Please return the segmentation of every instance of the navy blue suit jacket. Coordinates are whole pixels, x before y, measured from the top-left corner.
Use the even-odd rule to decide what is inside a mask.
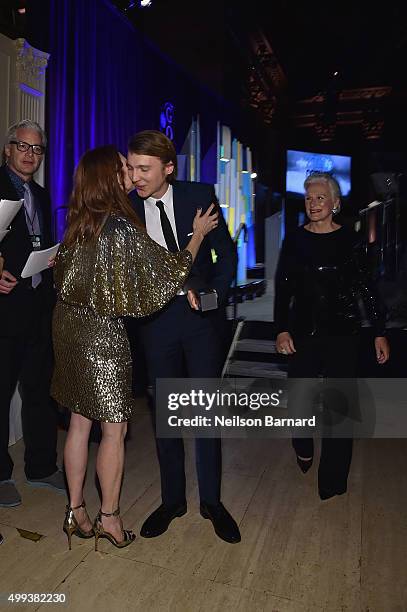
[[[191,237],[193,220],[198,207],[202,207],[204,213],[211,203],[215,203],[219,216],[219,225],[205,237],[191,271],[190,278],[197,279],[209,289],[217,289],[219,306],[225,305],[229,288],[234,279],[237,262],[236,248],[231,238],[216,197],[213,185],[195,182],[175,181],[173,185],[173,202],[178,242],[181,250],[186,247]],[[134,190],[130,195],[134,208],[140,219],[145,225],[145,215],[144,202]],[[212,248],[216,254],[216,263],[214,263],[212,256]],[[191,284],[198,288],[197,282]]]

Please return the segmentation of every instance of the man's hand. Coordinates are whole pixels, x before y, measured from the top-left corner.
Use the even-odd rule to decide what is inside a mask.
[[[290,355],[296,352],[291,334],[288,332],[282,332],[277,335],[276,342],[276,348],[277,352],[281,354]]]
[[[6,295],[8,294],[14,289],[18,282],[17,280],[12,274],[5,270],[4,269],[0,278],[0,294]]]
[[[376,337],[374,341],[375,346],[376,356],[378,364],[383,364],[387,362],[389,358],[390,354],[390,349],[388,341],[386,337]]]
[[[187,293],[187,298],[190,305],[192,309],[197,310],[199,310],[199,298],[197,292],[191,289],[189,289]]]

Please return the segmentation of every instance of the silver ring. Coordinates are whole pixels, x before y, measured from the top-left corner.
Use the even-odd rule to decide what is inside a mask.
[[[281,349],[280,352],[282,354],[287,354],[288,353],[287,350],[283,349]]]

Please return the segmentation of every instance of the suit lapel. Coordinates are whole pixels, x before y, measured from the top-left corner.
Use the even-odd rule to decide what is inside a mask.
[[[3,199],[15,200],[19,200],[20,198],[4,166],[1,166],[1,189],[0,198]],[[25,215],[24,203],[17,214],[12,221],[12,227],[16,228],[23,233],[25,239],[29,240],[29,232],[27,226]]]
[[[190,201],[188,200],[186,191],[182,182],[175,182],[173,185],[173,200],[174,214],[176,226],[178,241],[180,249],[183,250],[190,240],[190,235],[188,236],[192,231],[192,224],[190,210]]]
[[[17,200],[20,199],[8,174],[4,165],[0,169],[0,195],[1,199]]]

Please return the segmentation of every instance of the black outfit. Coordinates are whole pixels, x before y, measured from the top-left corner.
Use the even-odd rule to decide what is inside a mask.
[[[283,245],[276,277],[275,319],[277,334],[286,331],[292,335],[296,352],[289,357],[288,378],[314,378],[320,376],[331,378],[354,379],[357,375],[357,363],[359,339],[362,319],[369,318],[375,337],[384,335],[384,311],[369,278],[364,262],[363,252],[360,247],[357,234],[344,227],[329,233],[318,234],[301,227],[286,237]],[[345,492],[352,454],[352,440],[348,438],[323,438],[319,471],[319,488],[321,497],[329,497],[333,494]],[[302,457],[313,457],[313,440],[308,438],[293,438],[295,452]],[[291,401],[301,401],[301,397],[291,397]],[[361,312],[360,298],[366,313]]]
[[[160,312],[145,320],[138,327],[141,340],[145,353],[150,382],[154,385],[157,378],[181,378],[185,377],[204,378],[216,378],[220,376],[225,355],[225,348],[223,342],[225,323],[225,304],[228,291],[234,277],[236,262],[236,251],[220,209],[218,226],[205,237],[191,271],[190,279],[196,287],[207,287],[217,290],[219,309],[205,313],[192,310],[185,295],[176,297]],[[157,447],[161,476],[162,500],[165,507],[183,508],[185,504],[185,486],[184,447],[182,439],[157,439]],[[204,184],[177,181],[173,185],[173,203],[179,249],[184,249],[189,242],[192,230],[192,223],[198,207],[202,207],[204,212],[212,202],[217,202],[213,186]],[[196,462],[201,502],[214,505],[220,502],[221,474],[221,441],[217,439],[196,439]],[[145,222],[145,202],[134,191],[130,196],[141,220]],[[129,335],[131,343],[137,342],[133,328]],[[216,251],[217,261],[213,262],[211,248]]]
[[[3,267],[17,278],[18,283],[8,295],[0,295],[0,367],[2,386],[0,397],[0,481],[10,479],[14,465],[8,452],[10,402],[18,381],[22,398],[22,421],[25,446],[25,471],[27,478],[44,478],[57,471],[56,458],[57,426],[55,405],[49,394],[53,363],[51,332],[51,318],[55,298],[51,271],[42,272],[42,282],[34,290],[30,278],[21,279],[20,274],[33,248],[26,222],[23,206],[12,222],[10,231],[0,244],[0,250],[5,262]],[[29,184],[37,210],[41,232],[41,249],[52,247],[51,228],[51,208],[49,196],[45,189],[31,180]],[[16,200],[24,197],[20,187],[21,181],[4,166],[0,167],[0,198]]]

